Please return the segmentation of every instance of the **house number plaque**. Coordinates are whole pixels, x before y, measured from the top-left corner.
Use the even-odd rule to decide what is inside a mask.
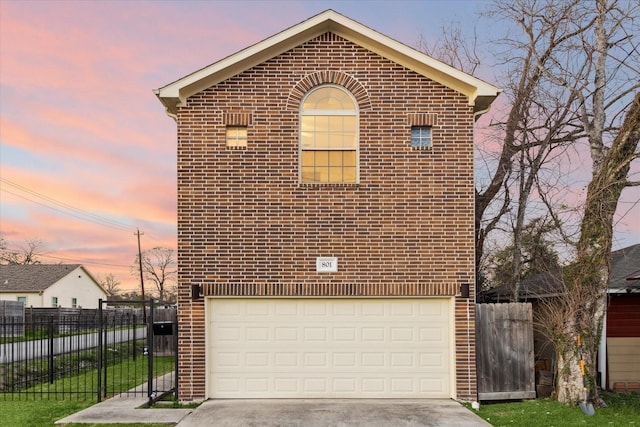
[[[337,272],[338,264],[337,257],[318,257],[316,260],[316,272]]]

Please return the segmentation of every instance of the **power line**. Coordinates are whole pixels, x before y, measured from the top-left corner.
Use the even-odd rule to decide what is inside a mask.
[[[60,257],[51,255],[42,254],[38,253],[36,256],[39,258],[48,258],[80,264],[87,265],[96,265],[112,267],[120,268],[125,269],[130,269],[131,266],[125,265],[105,263],[93,261],[80,260],[71,258]],[[20,252],[14,251],[10,251],[11,253],[20,255]]]
[[[67,212],[29,198],[5,189],[0,189],[4,192],[7,193],[39,205],[55,211],[60,213],[66,215],[82,220],[107,227],[116,229],[122,231],[128,231],[131,229],[126,229],[119,227],[108,225],[101,222],[92,220],[69,212]]]
[[[53,210],[62,214],[67,215],[89,222],[111,228],[129,232],[134,228],[125,224],[76,207],[67,203],[58,200],[35,191],[21,185],[0,177],[0,181],[23,192],[46,201],[46,204],[0,187],[0,190],[31,202]],[[57,206],[67,210],[62,210],[51,205]]]

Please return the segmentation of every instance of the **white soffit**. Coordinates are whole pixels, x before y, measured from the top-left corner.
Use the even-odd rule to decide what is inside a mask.
[[[214,85],[293,48],[326,32],[331,32],[463,94],[468,97],[470,105],[474,105],[474,112],[485,111],[501,90],[494,86],[466,73],[456,69],[346,17],[332,10],[328,10],[298,24],[178,80],[154,91],[167,110],[168,115],[177,115],[177,109],[191,96]]]

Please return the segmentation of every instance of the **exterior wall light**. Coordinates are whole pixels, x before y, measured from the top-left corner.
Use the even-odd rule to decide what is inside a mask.
[[[193,300],[197,300],[201,298],[202,296],[202,290],[201,285],[196,285],[191,285],[191,299]]]
[[[468,283],[464,283],[460,285],[460,293],[462,298],[468,299],[470,296],[470,284]]]

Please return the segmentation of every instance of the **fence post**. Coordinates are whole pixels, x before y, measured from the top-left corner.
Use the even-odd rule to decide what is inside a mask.
[[[148,363],[148,388],[147,392],[149,400],[149,405],[153,404],[152,403],[153,375],[153,354],[154,340],[153,333],[154,311],[154,303],[153,299],[150,299],[150,307],[147,326]]]
[[[108,393],[108,372],[109,366],[108,349],[109,345],[108,340],[108,331],[110,326],[116,326],[108,324],[110,320],[107,314],[107,318],[103,322],[103,329],[102,333],[103,337],[101,350],[102,356],[104,373],[103,376],[103,397],[107,397]]]
[[[54,347],[53,343],[54,337],[53,321],[53,317],[50,315],[48,325],[48,360],[49,382],[51,385],[54,381]]]
[[[137,358],[137,350],[136,346],[137,340],[137,317],[135,313],[132,316],[132,321],[128,322],[130,326],[133,325],[133,332],[132,330],[133,336],[133,361],[135,362]]]
[[[174,396],[177,402],[178,398],[178,381],[179,377],[178,366],[179,366],[178,359],[178,325],[177,308],[173,314],[173,324],[174,322],[173,329],[174,334],[173,337],[173,342],[174,348],[173,346],[174,358],[175,362],[174,363]]]
[[[102,316],[103,300],[99,298],[98,313],[98,338],[97,361],[97,403],[101,402],[101,391],[102,364],[102,330],[103,326],[102,321]]]

